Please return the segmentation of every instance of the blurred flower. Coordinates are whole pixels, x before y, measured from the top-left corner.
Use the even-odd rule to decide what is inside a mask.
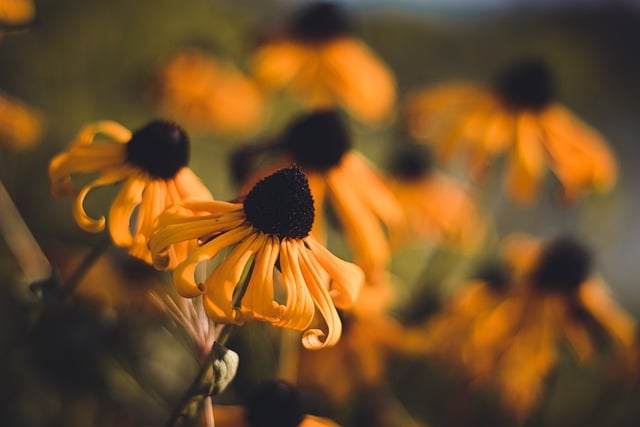
[[[185,125],[204,130],[235,133],[243,133],[256,128],[262,118],[262,96],[256,83],[244,76],[240,70],[202,50],[191,48],[177,52],[162,64],[155,74],[156,101],[163,113]]]
[[[605,283],[592,272],[591,257],[588,251],[574,239],[563,237],[544,243],[523,234],[506,239],[504,246],[505,257],[513,273],[508,282],[501,281],[480,282],[464,287],[439,315],[428,322],[425,348],[428,352],[442,355],[449,361],[461,362],[473,380],[496,387],[503,403],[519,417],[526,417],[535,407],[544,387],[545,380],[557,362],[561,341],[567,340],[580,362],[591,360],[596,353],[593,323],[605,332],[627,369],[635,369],[631,362],[637,357],[636,324],[609,296]],[[507,283],[511,286],[507,289],[501,283]]]
[[[0,0],[0,37],[1,35],[1,30],[5,27],[10,27],[19,26],[27,24],[33,20],[35,15],[35,9],[32,0]]]
[[[69,151],[59,154],[52,159],[49,166],[49,174],[54,196],[76,194],[73,213],[77,223],[84,230],[95,233],[103,230],[106,223],[104,216],[96,220],[88,217],[84,209],[84,200],[88,193],[95,188],[125,181],[111,205],[109,213],[109,232],[115,244],[128,249],[130,254],[151,263],[151,257],[147,242],[157,217],[166,207],[190,199],[211,200],[211,194],[192,171],[187,166],[189,155],[189,141],[185,132],[178,126],[170,122],[155,120],[133,133],[119,124],[111,121],[102,121],[85,126],[76,137]],[[71,178],[72,173],[99,173],[97,178],[82,187],[79,191],[72,185]],[[185,257],[188,247],[186,243],[172,248],[174,252],[173,262]],[[107,140],[98,142],[99,135],[105,136]],[[137,215],[133,214],[137,207]]]
[[[212,408],[216,427],[340,427],[329,419],[304,414],[301,400],[296,389],[286,382],[279,380],[271,380],[263,383],[252,393],[244,406],[223,406],[217,405]]]
[[[466,151],[469,171],[476,176],[487,166],[490,158],[507,152],[508,160],[505,182],[510,195],[518,202],[529,203],[535,199],[538,186],[544,177],[546,168],[550,168],[563,186],[564,197],[571,202],[586,190],[608,190],[615,184],[617,172],[616,161],[605,139],[561,104],[554,100],[552,76],[546,65],[538,60],[528,60],[514,64],[499,75],[492,87],[469,83],[445,84],[415,92],[406,101],[406,111],[409,128],[416,138],[432,141],[438,146],[438,153],[446,161],[459,151]]]
[[[412,238],[460,247],[470,247],[480,242],[486,231],[486,224],[479,215],[476,205],[468,192],[454,180],[435,170],[429,148],[423,144],[405,143],[397,145],[391,158],[389,184],[392,191],[402,208],[406,218],[406,226],[400,230],[392,229],[392,240],[400,243]]]
[[[5,146],[14,149],[23,149],[30,148],[41,139],[44,129],[44,119],[40,113],[16,99],[10,97],[0,92],[0,146]]]
[[[355,397],[360,390],[380,388],[385,375],[389,355],[404,348],[404,333],[401,323],[386,313],[393,298],[392,288],[388,282],[374,284],[365,283],[353,308],[341,311],[343,322],[343,336],[336,346],[315,351],[302,351],[299,366],[299,383],[303,385],[319,386],[336,402],[343,402],[350,397]]]
[[[281,143],[271,145],[271,150],[284,152],[280,158],[248,179],[240,189],[240,194],[244,194],[256,181],[276,168],[295,164],[303,169],[308,179],[317,214],[313,226],[313,234],[323,241],[325,237],[325,202],[327,198],[338,219],[353,253],[356,264],[362,267],[369,281],[375,281],[382,277],[390,256],[389,242],[384,230],[400,226],[403,219],[401,208],[382,177],[362,155],[352,148],[350,135],[342,117],[334,110],[321,110],[301,116],[292,122],[283,134]]]
[[[353,304],[363,279],[362,271],[356,266],[338,259],[309,235],[314,219],[313,201],[307,179],[297,167],[280,170],[258,182],[241,203],[220,202],[214,201],[185,203],[169,210],[161,215],[150,242],[154,263],[159,269],[167,267],[167,248],[179,242],[196,239],[200,241],[201,247],[191,252],[187,259],[176,267],[173,276],[176,289],[183,296],[192,298],[203,293],[205,309],[210,318],[217,322],[241,323],[250,320],[260,320],[282,327],[305,331],[303,337],[304,347],[313,348],[334,345],[340,338],[341,324],[335,307],[347,307]],[[203,284],[195,279],[196,269],[200,262],[216,258],[227,246],[232,249],[210,274]],[[319,329],[308,329],[317,310],[327,324],[327,333]],[[277,269],[281,274],[281,281],[273,281]],[[282,293],[286,303],[278,302]],[[285,289],[276,289],[280,282]]]
[[[347,17],[339,5],[329,2],[313,2],[297,12],[283,33],[262,42],[256,49],[253,56],[253,70],[258,81],[270,91],[286,89],[303,99],[310,108],[344,107],[350,114],[363,121],[379,121],[389,117],[394,107],[396,95],[395,81],[392,73],[361,40],[352,35]]]

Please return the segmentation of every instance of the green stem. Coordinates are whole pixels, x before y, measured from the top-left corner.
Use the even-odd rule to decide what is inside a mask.
[[[70,296],[77,287],[86,273],[94,264],[106,251],[111,246],[112,242],[109,235],[105,233],[105,236],[100,240],[98,242],[82,260],[68,279],[61,285],[60,292],[61,299],[63,300]]]

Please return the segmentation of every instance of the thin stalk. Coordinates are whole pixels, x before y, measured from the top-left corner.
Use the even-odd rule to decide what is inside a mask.
[[[86,273],[94,264],[106,251],[112,244],[110,236],[107,234],[100,240],[98,242],[82,260],[67,280],[61,285],[60,294],[62,299],[64,299],[71,295],[78,285]]]

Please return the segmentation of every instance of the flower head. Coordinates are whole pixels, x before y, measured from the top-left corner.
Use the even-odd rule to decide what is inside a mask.
[[[284,150],[284,156],[246,181],[239,191],[244,194],[260,177],[264,176],[274,168],[296,164],[305,171],[313,196],[316,215],[313,227],[313,235],[324,240],[325,228],[325,205],[327,201],[335,212],[353,253],[355,262],[363,268],[369,280],[374,281],[381,277],[390,257],[390,249],[385,229],[397,228],[403,219],[401,208],[383,178],[365,158],[352,148],[351,136],[341,115],[335,110],[319,110],[312,113],[301,115],[290,124],[283,134],[282,143],[272,146],[272,150]]]
[[[423,144],[413,143],[402,143],[397,146],[390,157],[389,175],[388,182],[404,213],[406,226],[392,230],[392,240],[399,243],[414,238],[423,239],[456,247],[468,247],[478,243],[487,231],[485,221],[480,217],[477,206],[468,191],[453,179],[436,170],[429,148]]]
[[[476,177],[486,168],[491,158],[505,153],[508,157],[505,184],[511,196],[518,202],[530,204],[534,199],[548,167],[561,182],[566,200],[573,200],[586,191],[611,189],[616,180],[617,170],[615,158],[604,137],[586,124],[567,108],[555,100],[552,73],[545,63],[536,59],[527,59],[502,70],[492,85],[465,83],[446,84],[416,92],[407,100],[406,109],[409,128],[414,136],[435,143],[442,159],[448,160],[461,151],[467,156],[469,172]]]
[[[311,108],[343,107],[354,116],[365,121],[379,121],[389,116],[394,106],[396,94],[395,80],[391,72],[364,43],[351,35],[349,20],[340,6],[332,2],[314,2],[300,9],[285,28],[282,36],[270,39],[259,45],[253,56],[253,68],[255,76],[264,87],[272,91],[286,89],[301,99]]]
[[[239,70],[202,50],[192,48],[179,51],[166,60],[155,73],[155,88],[156,101],[163,113],[188,126],[203,130],[211,130],[226,133],[244,133],[257,127],[262,116],[262,96],[256,83],[245,76]]]
[[[109,213],[109,231],[115,244],[128,249],[130,254],[149,262],[151,258],[147,242],[156,219],[165,208],[188,199],[211,200],[211,194],[187,166],[189,158],[189,139],[185,132],[174,123],[156,119],[133,133],[119,124],[111,121],[98,122],[85,126],[76,137],[69,151],[59,154],[50,161],[49,170],[53,195],[58,196],[76,194],[73,212],[77,223],[83,229],[90,232],[99,232],[104,229],[107,221],[104,216],[96,220],[87,215],[84,208],[84,200],[93,188],[124,182],[112,204]],[[98,177],[78,190],[72,185],[71,176],[79,173],[98,173]],[[187,245],[173,247],[174,260],[186,256]]]
[[[169,249],[178,242],[199,241],[201,245],[174,269],[173,278],[177,291],[186,298],[203,294],[205,308],[210,318],[218,322],[240,323],[251,320],[260,320],[291,329],[304,330],[303,343],[308,349],[336,344],[341,334],[341,324],[335,308],[352,305],[363,281],[363,273],[358,267],[335,257],[309,234],[314,220],[313,200],[305,175],[297,168],[282,169],[258,182],[240,204],[214,201],[185,203],[170,209],[161,216],[150,241],[154,264],[160,268],[168,267]],[[231,249],[204,281],[196,280],[196,268],[201,262],[219,257],[224,248]],[[316,312],[324,319],[328,330],[308,329]]]

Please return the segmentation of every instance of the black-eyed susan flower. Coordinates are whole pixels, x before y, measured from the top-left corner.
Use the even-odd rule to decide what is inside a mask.
[[[314,2],[298,10],[282,33],[261,43],[253,54],[252,68],[257,80],[267,89],[273,91],[285,89],[298,96],[311,108],[343,107],[356,118],[365,121],[377,121],[389,117],[394,107],[396,95],[395,80],[391,71],[362,41],[352,35],[347,17],[339,5],[329,2]]]
[[[261,383],[251,394],[243,406],[230,406],[216,405],[211,408],[216,427],[222,427],[340,427],[336,423],[326,418],[305,414],[302,401],[296,389],[287,382],[280,380],[272,380]]]
[[[418,239],[458,247],[469,247],[479,243],[486,230],[486,224],[480,216],[474,201],[468,191],[453,179],[436,170],[433,164],[429,148],[423,144],[411,143],[403,143],[395,147],[390,160],[388,183],[404,212],[406,227],[398,230],[390,230],[397,235],[391,239],[396,242],[403,242],[409,239]]]
[[[44,120],[41,114],[33,108],[14,98],[0,92],[0,145],[14,149],[26,149],[31,147],[41,139],[44,129]]]
[[[503,154],[507,154],[506,186],[510,195],[519,202],[528,203],[535,199],[539,185],[549,168],[560,181],[566,200],[573,200],[587,190],[609,190],[616,181],[617,169],[615,158],[604,137],[584,122],[566,107],[554,99],[552,76],[546,64],[538,60],[524,60],[502,71],[491,86],[463,82],[440,85],[415,92],[406,101],[406,111],[409,128],[415,137],[432,141],[443,159],[449,159],[462,150],[466,155],[470,172],[476,175],[486,167],[490,158]]]
[[[150,241],[154,264],[160,268],[167,267],[169,256],[168,249],[180,242],[199,240],[201,246],[175,267],[173,275],[176,291],[187,298],[203,295],[205,308],[210,318],[217,322],[234,323],[256,320],[295,330],[304,330],[303,345],[308,348],[318,348],[335,344],[341,336],[341,323],[335,307],[348,307],[353,304],[363,281],[363,273],[357,266],[338,259],[309,234],[314,220],[313,199],[305,176],[298,168],[285,168],[259,181],[240,203],[212,201],[204,202],[187,202],[166,211],[160,218]],[[196,279],[196,269],[201,262],[219,257],[226,248],[230,250],[203,282]],[[323,319],[327,327],[326,331],[309,327],[316,313]]]
[[[103,121],[90,124],[81,129],[69,150],[54,157],[49,165],[52,193],[56,196],[75,194],[73,213],[77,224],[84,230],[95,233],[103,231],[107,222],[104,216],[97,219],[89,218],[84,208],[85,198],[94,188],[123,182],[122,186],[111,205],[108,216],[108,228],[114,243],[128,250],[131,255],[151,263],[151,257],[148,247],[148,239],[157,218],[168,206],[190,199],[211,200],[211,194],[194,173],[187,166],[190,148],[187,134],[178,126],[171,122],[156,120],[132,133],[128,129],[113,121]],[[78,189],[72,185],[71,175],[97,173],[98,177]],[[173,246],[171,263],[186,256],[188,244]]]
[[[262,117],[263,98],[258,85],[230,63],[224,61],[200,49],[190,48],[176,52],[163,63],[155,73],[155,99],[163,114],[187,126],[202,130],[226,133],[245,133],[254,129],[258,126]]]
[[[35,13],[35,8],[33,2],[30,0],[0,0],[0,36],[4,28],[8,28],[25,25],[29,23],[34,19]]]
[[[383,177],[364,156],[352,148],[352,141],[344,120],[336,110],[320,110],[297,117],[285,131],[280,144],[275,144],[270,148],[284,152],[280,158],[247,180],[240,190],[241,195],[261,177],[269,173],[272,169],[294,164],[303,169],[308,179],[317,213],[312,233],[318,238],[324,239],[326,221],[324,212],[327,201],[335,213],[353,253],[354,261],[363,268],[369,281],[375,282],[382,277],[390,257],[390,249],[386,230],[400,226],[403,220],[401,208],[385,182]]]
[[[635,368],[631,363],[637,356],[636,327],[635,320],[621,309],[612,299],[603,280],[592,271],[591,253],[574,238],[561,237],[544,243],[529,236],[517,235],[505,240],[504,257],[512,272],[510,287],[493,296],[480,311],[472,310],[463,328],[463,339],[450,348],[449,355],[459,354],[455,360],[460,360],[473,379],[495,388],[503,404],[520,418],[527,417],[535,408],[544,389],[545,381],[557,362],[562,342],[567,342],[580,362],[592,360],[598,351],[593,328],[594,324],[607,335],[616,353],[629,369]],[[449,326],[454,322],[444,323],[444,313],[439,321],[441,329]],[[437,348],[438,342],[432,341],[432,348]]]

